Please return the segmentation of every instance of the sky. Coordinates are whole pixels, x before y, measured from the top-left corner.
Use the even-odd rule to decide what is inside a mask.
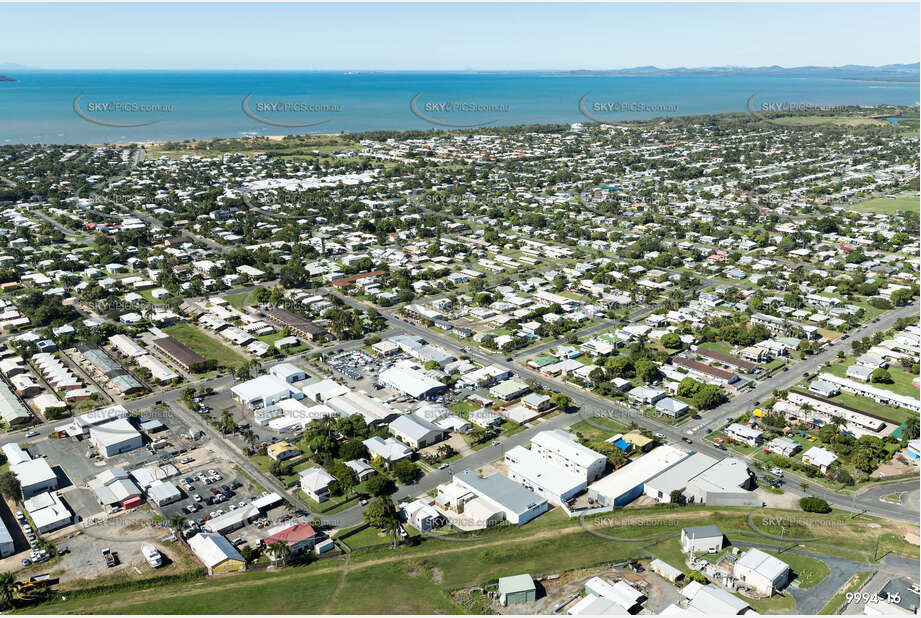
[[[390,70],[539,70],[612,69],[651,65],[662,67],[743,66],[781,66],[912,63],[919,60],[921,6],[912,4],[284,4],[2,4],[3,35],[0,44],[0,66],[9,63],[47,69]]]

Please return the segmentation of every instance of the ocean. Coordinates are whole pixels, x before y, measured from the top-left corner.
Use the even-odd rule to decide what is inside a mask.
[[[918,84],[813,77],[723,76],[647,76],[576,75],[532,72],[491,73],[461,72],[378,73],[370,72],[99,71],[8,71],[14,82],[0,82],[0,144],[31,143],[110,143],[381,130],[417,130],[525,124],[618,121],[666,116],[769,110],[823,108],[841,105],[918,104]]]

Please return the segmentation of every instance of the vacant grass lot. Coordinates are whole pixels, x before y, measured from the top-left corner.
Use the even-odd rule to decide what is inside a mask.
[[[218,364],[230,368],[235,368],[245,363],[246,359],[236,352],[189,324],[179,323],[161,329],[189,347],[207,359],[216,359]]]
[[[660,536],[662,541],[621,541],[594,536],[555,509],[523,527],[505,526],[473,533],[474,539],[467,541],[424,538],[420,544],[392,550],[385,546],[355,552],[347,559],[328,559],[309,566],[272,573],[257,572],[138,590],[113,591],[46,604],[29,610],[36,613],[266,613],[457,613],[460,609],[449,600],[448,593],[457,588],[493,582],[500,576],[526,572],[535,577],[581,567],[655,555],[679,568],[685,568],[676,542],[682,526],[716,524],[732,541],[771,542],[747,528],[748,509],[695,507],[675,508],[661,507],[618,510],[587,521],[591,528],[625,538]],[[885,532],[880,539],[880,556],[889,550],[917,558],[919,547],[905,543],[904,535],[914,528],[908,524],[886,522],[880,519],[835,511],[825,515],[794,513],[800,525],[825,539],[801,544],[808,551],[860,560],[872,556],[877,529],[867,526],[871,523],[883,524]],[[793,607],[790,597],[780,597],[750,604],[760,611],[791,611]],[[813,562],[799,562],[800,556],[782,555],[811,581],[821,578],[821,568]],[[758,509],[759,515],[778,518],[791,517],[791,511]],[[826,522],[835,519],[842,523],[831,531]]]
[[[894,199],[884,197],[880,198],[874,198],[851,205],[849,208],[861,212],[868,212],[886,214],[895,214],[901,211],[912,211],[917,213],[921,207],[921,200],[917,197],[905,196],[901,196]]]

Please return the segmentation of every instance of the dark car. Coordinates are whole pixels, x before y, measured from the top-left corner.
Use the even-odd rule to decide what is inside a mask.
[[[219,492],[217,489],[213,488],[212,488],[208,491],[214,496],[216,496]]]
[[[683,441],[688,444],[692,444],[692,440],[690,438],[686,437],[682,437],[682,441]]]

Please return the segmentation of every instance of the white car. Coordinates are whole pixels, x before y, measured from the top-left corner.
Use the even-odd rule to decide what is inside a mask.
[[[25,437],[29,438],[38,436],[40,435],[38,431],[32,430],[25,434]]]
[[[200,502],[202,501],[202,497],[198,494],[195,494],[192,496],[195,502]]]

